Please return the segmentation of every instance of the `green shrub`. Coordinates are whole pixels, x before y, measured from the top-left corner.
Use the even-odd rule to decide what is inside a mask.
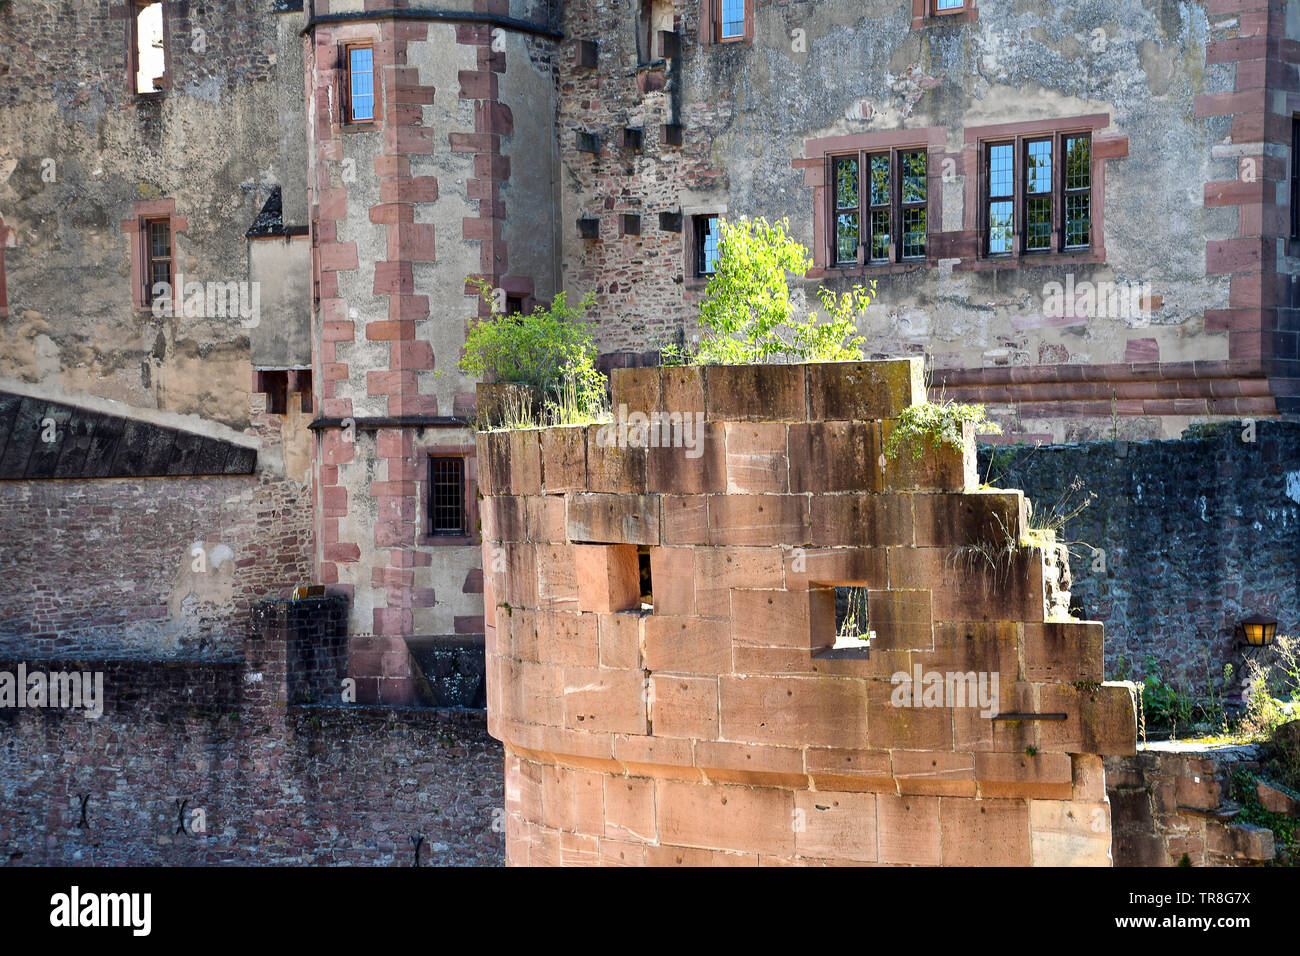
[[[945,443],[960,449],[963,443],[963,423],[971,422],[979,434],[1000,434],[1000,426],[986,420],[984,406],[945,401],[940,403],[926,402],[908,406],[899,416],[886,444],[885,455],[894,460],[902,447],[910,448],[913,459],[920,458],[926,446],[937,451],[938,444]]]
[[[863,358],[863,338],[857,334],[856,316],[870,304],[875,292],[875,283],[839,295],[823,287],[817,294],[830,319],[822,322],[813,312],[806,321],[797,321],[790,295],[788,275],[804,276],[812,263],[806,248],[787,234],[787,222],[742,218],[734,223],[721,221],[717,269],[708,284],[699,317],[704,340],[693,356],[680,347],[672,349],[667,362],[693,361],[698,364],[734,364],[850,360]]]
[[[530,314],[508,315],[498,312],[492,288],[484,281],[466,280],[477,286],[483,299],[491,305],[491,314],[470,319],[463,356],[457,365],[462,372],[478,378],[490,373],[500,382],[522,384],[533,388],[550,423],[566,423],[567,419],[582,420],[596,417],[606,405],[605,377],[594,367],[597,353],[591,328],[582,318],[596,302],[589,293],[575,308],[568,305],[564,291],[557,294],[549,307],[538,305]]]

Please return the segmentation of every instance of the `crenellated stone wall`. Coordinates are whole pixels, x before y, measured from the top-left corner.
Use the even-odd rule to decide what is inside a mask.
[[[1134,753],[1136,726],[1131,685],[1102,683],[1102,629],[1098,623],[1045,619],[1044,551],[1028,544],[1025,502],[1020,492],[976,487],[973,440],[881,457],[900,411],[925,397],[920,359],[861,363],[615,370],[613,425],[486,432],[477,438],[484,550],[489,731],[506,745],[506,859],[511,863],[777,864],[806,863],[1110,865],[1110,818],[1101,755]],[[870,644],[836,639],[835,587],[867,588]]]

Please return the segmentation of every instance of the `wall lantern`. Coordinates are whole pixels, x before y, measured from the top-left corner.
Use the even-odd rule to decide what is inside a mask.
[[[1256,614],[1242,620],[1238,626],[1238,633],[1242,639],[1242,645],[1249,648],[1261,648],[1273,644],[1276,632],[1277,624],[1275,620]]]

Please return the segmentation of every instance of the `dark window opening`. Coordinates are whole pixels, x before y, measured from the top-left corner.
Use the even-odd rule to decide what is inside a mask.
[[[172,262],[170,221],[165,219],[146,220],[145,227],[146,258],[144,302],[151,305],[157,295],[170,295],[170,286],[172,278]],[[166,291],[155,288],[160,284],[164,284]]]
[[[649,546],[638,546],[638,559],[641,599],[642,608],[653,610],[653,588],[651,572],[651,562]]]
[[[696,276],[708,276],[716,273],[719,257],[720,227],[718,215],[702,215],[694,217],[695,235],[695,261],[694,268]]]
[[[374,85],[373,48],[368,45],[349,45],[345,47],[346,69],[345,99],[344,106],[344,121],[350,123],[372,122],[374,118]]]
[[[137,3],[134,7],[134,15],[132,21],[132,45],[130,63],[132,74],[132,89],[138,94],[155,93],[165,89],[167,77],[163,7],[163,2]]]
[[[524,313],[524,297],[515,295],[506,295],[506,315],[520,315]]]
[[[466,535],[464,480],[464,462],[463,458],[431,457],[430,462],[430,480],[429,509],[431,525],[430,534],[437,536],[462,536]]]
[[[673,32],[673,5],[667,0],[640,0],[637,29],[638,65],[645,65],[663,58],[665,54],[657,40],[661,32]]]
[[[865,247],[865,260],[869,265],[925,259],[927,254],[928,222],[928,153],[924,150],[910,149],[836,157],[831,161],[834,195],[832,251],[835,266],[846,267],[862,264],[859,251]],[[866,236],[862,236],[864,219]]]

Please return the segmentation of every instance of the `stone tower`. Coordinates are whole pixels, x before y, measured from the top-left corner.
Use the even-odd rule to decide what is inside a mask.
[[[320,412],[315,470],[318,580],[352,598],[353,666],[361,700],[407,703],[416,693],[403,639],[472,641],[483,633],[476,522],[472,382],[457,370],[468,318],[484,307],[466,280],[486,281],[502,305],[519,309],[556,292],[554,251],[555,113],[551,58],[555,35],[547,8],[506,0],[478,0],[444,5],[438,13],[408,12],[400,1],[379,12],[370,3],[316,0],[304,30],[311,230],[313,241],[314,378]],[[438,480],[460,484],[463,520],[459,529],[433,526],[430,487],[437,461],[452,462]]]
[[[977,488],[971,440],[881,459],[900,411],[925,397],[919,359],[866,363],[615,370],[613,405],[629,409],[628,424],[488,432],[479,437],[486,577],[489,731],[506,746],[507,860],[513,864],[780,864],[816,862],[951,865],[1110,865],[1110,820],[1101,755],[1136,751],[1133,685],[1102,683],[1102,627],[1048,613],[1047,552],[1028,531],[1022,492]],[[867,647],[837,640],[836,587],[866,588],[871,639]]]

